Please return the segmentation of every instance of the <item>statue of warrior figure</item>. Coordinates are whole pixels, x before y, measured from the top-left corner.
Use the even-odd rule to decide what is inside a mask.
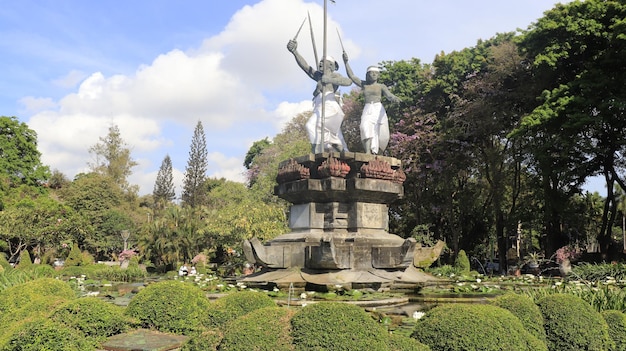
[[[340,151],[347,151],[347,147],[341,130],[341,126],[344,116],[341,106],[337,100],[336,95],[339,86],[350,86],[352,83],[351,79],[343,76],[337,72],[339,67],[337,62],[330,56],[323,57],[320,61],[317,70],[310,66],[297,50],[297,41],[293,39],[288,42],[287,46],[287,50],[293,54],[299,67],[312,79],[317,82],[316,87],[313,93],[313,114],[307,122],[306,127],[307,132],[311,145],[311,153],[318,153],[329,150]],[[324,101],[324,116],[322,116],[322,101]]]
[[[362,80],[355,76],[348,62],[348,56],[344,50],[343,57],[348,77],[358,86],[362,88],[365,103],[361,118],[360,129],[361,141],[366,153],[376,154],[384,152],[389,142],[389,133],[388,118],[384,107],[381,102],[383,95],[393,102],[401,102],[400,98],[391,93],[388,87],[377,81],[380,73],[379,66],[369,66],[366,73],[366,79]]]

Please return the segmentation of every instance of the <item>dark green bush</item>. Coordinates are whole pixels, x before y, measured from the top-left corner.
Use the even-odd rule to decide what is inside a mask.
[[[87,297],[69,301],[57,307],[51,315],[51,319],[56,322],[81,331],[85,334],[95,338],[99,338],[103,339],[109,336],[125,332],[128,329],[129,325],[121,307],[117,306],[94,297]]]
[[[207,312],[213,326],[221,326],[228,322],[255,310],[266,307],[276,307],[276,303],[268,296],[264,293],[249,291],[239,291],[220,298],[211,304],[211,308]]]
[[[138,265],[130,266],[126,269],[121,269],[120,266],[110,266],[102,264],[87,264],[89,265],[73,266],[66,267],[59,271],[59,275],[66,277],[85,275],[87,278],[92,279],[105,280],[119,282],[132,282],[141,280],[147,276],[146,272],[141,269]]]
[[[80,351],[93,350],[97,349],[97,345],[94,339],[85,337],[81,332],[67,326],[52,321],[44,317],[29,319],[11,327],[6,336],[0,340],[0,350],[5,351],[40,351],[44,350],[67,351]]]
[[[512,293],[501,295],[492,300],[492,303],[497,306],[508,310],[520,320],[527,331],[545,343],[546,341],[546,336],[543,317],[538,307],[529,296]]]
[[[507,310],[492,305],[472,304],[445,304],[436,307],[428,311],[424,317],[418,321],[411,336],[430,347],[432,351],[498,351],[502,350],[533,351],[547,350],[546,345],[526,330],[519,319]]]
[[[0,314],[9,313],[13,310],[29,303],[35,296],[50,296],[57,297],[68,300],[76,297],[76,293],[72,289],[69,284],[59,280],[51,278],[41,278],[12,286],[0,292]]]
[[[615,347],[608,350],[613,351],[626,351],[626,314],[620,311],[614,310],[608,310],[600,312],[607,323],[609,328],[609,334],[614,342]]]
[[[300,310],[292,317],[291,321],[293,342],[296,350],[308,351],[323,350],[331,350],[336,351],[351,350],[386,351],[390,349],[387,343],[388,335],[383,326],[375,321],[371,316],[360,307],[346,303],[334,302],[320,302],[306,306]]]
[[[460,250],[455,260],[454,266],[458,269],[461,273],[466,275],[469,274],[471,269],[469,260],[465,251],[464,250]]]
[[[216,351],[221,341],[223,336],[221,332],[217,329],[211,329],[198,334],[193,336],[182,346],[181,351]]]
[[[137,319],[143,327],[156,329],[165,332],[179,333],[185,335],[189,335],[203,331],[209,324],[207,312],[211,304],[201,289],[196,286],[177,281],[164,281],[149,285],[138,293],[130,302],[125,311],[126,315]]]
[[[293,349],[290,333],[290,320],[295,312],[294,310],[280,307],[267,307],[255,310],[232,321],[225,325],[223,338],[219,348],[220,351],[289,351]]]
[[[613,343],[609,336],[608,325],[599,312],[595,311],[590,305],[580,298],[576,296],[568,294],[554,294],[540,298],[537,302],[544,318],[548,349],[552,351],[577,350],[608,350]]]
[[[430,347],[426,345],[421,343],[415,339],[401,334],[389,334],[389,351],[431,351]]]

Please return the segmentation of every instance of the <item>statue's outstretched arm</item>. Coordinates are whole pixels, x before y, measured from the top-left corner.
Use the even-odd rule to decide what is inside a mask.
[[[355,75],[348,62],[348,56],[346,52],[344,50],[343,57],[344,62],[346,69],[346,73],[353,83],[362,88],[363,85],[362,80]]]

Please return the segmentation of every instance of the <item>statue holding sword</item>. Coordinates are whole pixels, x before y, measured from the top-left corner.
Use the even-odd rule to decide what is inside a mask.
[[[353,83],[351,79],[343,76],[337,72],[339,67],[337,62],[330,56],[326,55],[319,61],[317,59],[317,52],[314,50],[316,62],[319,62],[317,68],[311,67],[297,50],[297,37],[302,25],[292,40],[288,40],[287,50],[293,54],[298,65],[308,76],[316,82],[316,87],[313,93],[313,114],[307,122],[306,127],[307,132],[311,145],[311,152],[316,153],[331,150],[340,152],[346,150],[346,144],[341,131],[341,126],[344,116],[342,109],[336,98],[336,92],[340,86],[349,86]],[[312,36],[314,49],[315,44]],[[311,23],[309,17],[309,23],[312,28]]]

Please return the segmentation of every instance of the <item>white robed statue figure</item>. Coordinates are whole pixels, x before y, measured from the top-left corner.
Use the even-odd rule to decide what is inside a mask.
[[[384,152],[389,142],[389,132],[388,119],[386,111],[381,102],[383,95],[393,102],[401,102],[399,98],[390,92],[389,88],[383,84],[377,82],[380,72],[378,66],[369,66],[366,73],[366,80],[362,80],[356,77],[348,63],[348,55],[344,52],[343,57],[348,77],[358,86],[362,88],[365,103],[361,118],[360,127],[360,134],[365,153],[372,154],[378,154]]]
[[[329,150],[340,151],[346,151],[347,147],[341,131],[341,126],[344,116],[343,112],[336,96],[339,86],[350,86],[352,83],[351,79],[343,76],[337,72],[338,64],[331,56],[326,56],[320,61],[317,69],[312,68],[301,55],[297,52],[297,41],[293,39],[288,42],[287,47],[288,51],[293,54],[299,66],[309,77],[317,82],[316,88],[313,93],[314,97],[313,102],[313,114],[306,124],[306,129],[310,140],[312,153],[318,153]]]

